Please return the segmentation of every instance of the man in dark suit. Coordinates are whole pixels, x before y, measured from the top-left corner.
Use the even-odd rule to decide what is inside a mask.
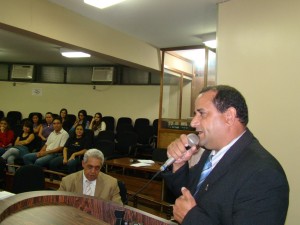
[[[96,149],[91,149],[85,152],[84,157],[82,163],[83,170],[69,175],[63,178],[60,186],[59,191],[65,191],[92,196],[106,200],[115,202],[119,204],[123,204],[121,199],[119,187],[116,179],[104,173],[100,172],[100,170],[104,162],[104,158],[103,154],[100,150]]]
[[[199,224],[206,225],[283,225],[287,214],[289,199],[289,186],[285,173],[278,161],[260,144],[247,127],[248,119],[248,110],[244,97],[235,89],[229,86],[221,85],[206,88],[200,93],[195,102],[195,115],[191,123],[198,133],[200,140],[198,144],[206,149],[198,163],[190,169],[187,162],[199,146],[194,146],[187,152],[188,139],[186,135],[182,135],[168,146],[167,153],[169,157],[173,157],[175,161],[171,168],[164,173],[165,182],[178,197],[173,208],[174,217],[179,223],[193,225]]]

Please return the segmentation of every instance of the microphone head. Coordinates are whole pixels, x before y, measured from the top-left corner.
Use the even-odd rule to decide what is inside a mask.
[[[188,143],[190,147],[195,146],[197,146],[198,145],[200,140],[198,136],[196,134],[192,133],[191,133],[187,135],[188,141]]]

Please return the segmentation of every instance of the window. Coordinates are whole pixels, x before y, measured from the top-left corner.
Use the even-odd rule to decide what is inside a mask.
[[[93,67],[67,67],[66,83],[74,83],[89,84],[91,83]]]
[[[31,64],[34,65],[33,75],[33,79],[27,80],[20,80],[20,82],[35,83],[51,83],[74,84],[86,84],[95,85],[92,79],[93,73],[93,68],[112,68],[113,74],[113,81],[107,82],[97,82],[97,85],[153,85],[160,85],[160,80],[161,74],[159,71],[155,72],[151,72],[139,69],[118,65],[88,65],[84,66],[78,65],[43,65]],[[0,62],[0,81],[14,81],[10,75],[10,72],[14,63],[10,63]]]
[[[0,80],[8,80],[9,76],[9,66],[5,64],[0,64]]]
[[[64,67],[46,66],[42,66],[41,69],[41,74],[37,77],[37,81],[43,82],[54,83],[63,83],[64,81]]]

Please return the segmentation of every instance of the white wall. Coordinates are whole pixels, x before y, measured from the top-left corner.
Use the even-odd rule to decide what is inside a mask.
[[[18,110],[22,112],[23,117],[27,117],[29,113],[35,111],[40,112],[44,115],[48,111],[55,113],[59,113],[60,108],[67,108],[70,113],[77,115],[78,111],[82,109],[86,109],[89,115],[93,115],[97,112],[101,112],[103,116],[114,116],[116,120],[123,116],[130,117],[134,120],[139,117],[144,117],[150,119],[152,121],[158,117],[159,109],[159,86],[141,86],[97,85],[94,91],[92,85],[49,84],[35,83],[25,83],[17,82],[15,87],[12,82],[0,82],[1,102],[0,110],[4,111],[6,116],[8,111]],[[32,89],[41,89],[42,96],[32,95]]]
[[[232,0],[219,5],[218,35],[218,84],[229,84],[239,89],[244,95],[248,103],[250,114],[250,120],[249,127],[264,146],[280,161],[286,172],[290,186],[290,204],[286,225],[292,225],[299,224],[300,216],[299,212],[300,204],[300,183],[299,174],[300,144],[299,140],[300,130],[299,118],[300,114],[300,91],[299,87],[300,83],[299,69],[300,55],[300,31],[299,27],[300,15],[300,0],[281,1],[277,0]]]

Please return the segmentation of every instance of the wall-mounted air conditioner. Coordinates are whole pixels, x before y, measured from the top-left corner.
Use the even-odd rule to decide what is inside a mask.
[[[92,82],[111,82],[113,81],[114,67],[93,67],[92,80]]]
[[[15,80],[17,79],[24,80],[31,80],[33,77],[33,72],[34,66],[32,65],[13,65],[12,67],[11,78]]]

